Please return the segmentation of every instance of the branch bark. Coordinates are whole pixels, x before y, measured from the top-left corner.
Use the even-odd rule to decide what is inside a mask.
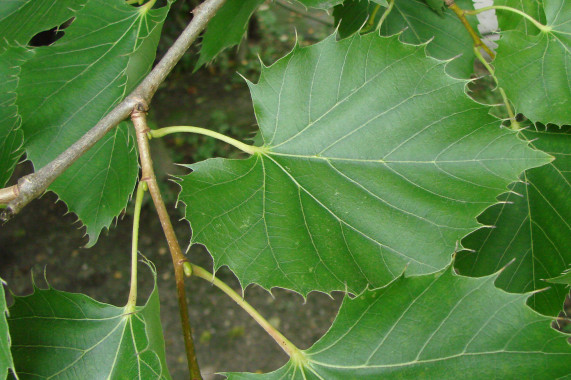
[[[140,181],[146,182],[154,204],[169,247],[174,268],[177,292],[177,296],[182,327],[189,370],[192,380],[202,380],[196,357],[192,335],[185,290],[184,279],[185,275],[183,266],[187,260],[182,252],[165,206],[155,177],[147,134],[149,131],[146,120],[146,114],[148,107],[144,101],[140,101],[137,105],[131,116],[136,132],[139,151],[139,157],[142,170],[142,176]]]
[[[0,199],[3,205],[7,203],[7,207],[0,215],[0,220],[7,221],[16,214],[31,201],[44,193],[51,183],[111,130],[121,122],[129,117],[135,108],[142,101],[148,105],[158,88],[191,45],[196,39],[226,0],[207,0],[192,11],[193,17],[188,25],[160,61],[131,94],[130,94],[83,136],[48,164],[35,172],[19,179],[17,185],[17,191],[11,191],[12,195]]]

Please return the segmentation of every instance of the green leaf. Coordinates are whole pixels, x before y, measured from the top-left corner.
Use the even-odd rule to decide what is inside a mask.
[[[446,9],[446,5],[444,1],[445,0],[424,0],[429,7],[435,12],[439,15],[442,16],[444,12]]]
[[[527,19],[513,12],[497,9],[496,11],[499,27],[501,31],[518,30],[528,35],[535,35],[539,33],[539,30]],[[545,25],[545,16],[541,0],[494,0],[494,5],[508,6],[519,10],[527,14]]]
[[[427,48],[428,54],[443,61],[458,57],[448,64],[447,69],[448,73],[459,78],[469,78],[473,71],[474,59],[473,42],[469,34],[457,16],[451,10],[446,9],[442,16],[437,14],[425,3],[419,0],[395,0],[394,8],[383,24],[380,32],[384,35],[391,35],[402,31],[401,41],[416,44],[429,42]],[[473,2],[469,0],[459,0],[455,3],[463,9],[473,9]],[[476,18],[469,20],[476,29]]]
[[[326,9],[328,9],[334,7],[334,6],[343,2],[343,0],[294,0],[297,2],[302,4],[307,7]]]
[[[250,84],[255,111],[264,142],[263,151],[246,160],[213,159],[189,166],[195,172],[183,178],[180,200],[188,205],[186,215],[193,229],[192,242],[204,244],[213,256],[216,268],[226,264],[236,273],[243,286],[256,282],[265,288],[277,286],[301,292],[347,290],[357,294],[368,285],[381,286],[398,276],[407,264],[410,274],[432,273],[446,266],[460,239],[481,226],[474,220],[526,168],[550,162],[546,154],[529,149],[513,132],[499,128],[499,121],[488,114],[489,108],[474,102],[464,93],[466,82],[445,74],[445,63],[426,56],[423,46],[402,44],[396,36],[386,38],[374,34],[358,35],[336,42],[334,35],[316,45],[306,48],[298,48],[269,68],[264,67],[258,85]]]
[[[228,0],[209,23],[206,31],[203,36],[199,59],[196,65],[195,70],[214,59],[220,52],[229,47],[239,44],[247,30],[248,23],[250,18],[258,6],[262,4],[265,0]]]
[[[8,310],[5,297],[4,288],[4,282],[0,277],[0,379],[7,379],[8,371],[10,370],[14,371],[14,365],[12,355],[10,351],[11,341],[8,325],[6,317]]]
[[[550,326],[552,319],[535,313],[525,305],[526,294],[508,294],[494,287],[495,276],[476,279],[456,275],[449,268],[441,273],[416,277],[400,277],[382,289],[366,291],[355,299],[346,297],[330,330],[297,360],[291,360],[282,369],[265,375],[245,374],[228,374],[229,379],[363,379],[435,379],[536,378],[553,379],[565,377],[571,372],[571,347],[567,341],[569,336],[553,330]]]
[[[90,129],[128,93],[149,70],[155,57],[156,46],[169,6],[149,11],[127,5],[123,0],[92,0],[75,15],[75,20],[65,31],[65,35],[51,46],[36,48],[34,57],[22,66],[17,102],[22,116],[26,153],[36,168],[44,166]],[[126,122],[96,144],[92,149],[61,176],[51,187],[86,226],[89,237],[88,246],[95,244],[102,228],[108,228],[113,219],[123,210],[134,187],[138,173],[136,145]]]
[[[21,121],[16,104],[16,95],[15,90],[18,83],[18,75],[20,71],[20,65],[28,54],[24,48],[18,47],[11,47],[0,54],[0,78],[4,78],[0,81],[0,187],[4,186],[10,178],[16,164],[23,152],[22,148],[23,138],[23,134],[20,128]]]
[[[551,283],[558,284],[564,284],[570,287],[571,283],[571,270],[569,269],[568,269],[559,276],[553,278],[547,279],[545,280]]]
[[[9,44],[26,45],[35,34],[44,31],[49,30],[62,24],[69,19],[74,16],[75,12],[83,7],[88,0],[6,0],[0,2],[0,35],[3,37],[0,40],[0,52],[9,46]]]
[[[473,64],[475,56],[473,50],[473,41],[457,16],[451,11],[447,9],[440,15],[435,12],[424,1],[418,0],[395,0],[394,7],[382,24],[381,31],[382,35],[388,36],[401,33],[401,41],[414,44],[421,44],[429,42],[427,48],[428,54],[438,59],[447,60],[458,57],[448,64],[447,69],[450,74],[462,78],[468,78],[473,71]],[[333,14],[339,26],[339,33],[341,37],[349,36],[361,28],[377,6],[365,0],[350,0],[341,5],[336,7]],[[464,9],[474,9],[471,0],[458,0],[457,4]],[[376,12],[374,21],[370,21],[370,25],[377,25],[385,10],[381,9]],[[475,28],[475,22],[471,25]],[[370,31],[366,27],[364,31]]]
[[[481,229],[463,240],[463,245],[476,252],[461,252],[455,264],[462,274],[473,276],[487,275],[508,264],[512,260],[516,260],[502,272],[495,285],[511,292],[527,292],[545,288],[549,285],[542,280],[560,275],[571,263],[571,205],[569,201],[571,197],[571,126],[561,131],[523,131],[525,137],[532,141],[534,146],[554,156],[556,159],[548,165],[526,171],[522,177],[522,182],[517,183],[511,187],[511,192],[501,196],[500,200],[504,203],[493,206],[479,217],[480,223],[496,226],[492,229]],[[559,313],[568,291],[564,286],[552,285],[549,289],[531,296],[528,304],[536,310],[544,314],[555,316]]]
[[[48,30],[61,24],[74,15],[76,9],[80,9],[87,0],[76,0],[60,1],[56,3],[52,0],[14,0],[0,2],[0,60],[0,78],[5,78],[0,83],[0,187],[4,186],[9,179],[17,162],[22,154],[23,134],[20,128],[21,120],[16,103],[16,89],[21,65],[32,55],[22,46],[27,44],[34,35],[44,30]]]
[[[345,0],[342,4],[335,6],[333,11],[333,15],[337,29],[338,34],[341,38],[345,38],[360,30],[360,29],[364,27],[367,20],[377,5],[373,4],[368,0]],[[380,11],[382,15],[383,10]]]
[[[544,9],[548,26],[552,28],[550,32],[540,32],[536,35],[528,35],[518,30],[503,32],[498,43],[497,56],[495,60],[495,73],[498,79],[500,87],[504,88],[508,97],[514,104],[516,111],[523,114],[534,122],[551,123],[560,125],[571,124],[571,2],[564,0],[545,0]]]
[[[22,297],[15,297],[15,303],[10,308],[10,316],[8,320],[12,337],[12,350],[17,371],[22,377],[29,378],[73,379],[93,379],[97,378],[116,379],[171,379],[166,366],[164,342],[160,321],[159,298],[155,281],[155,286],[145,306],[137,307],[135,313],[127,313],[125,308],[100,303],[85,295],[35,287],[33,295]]]

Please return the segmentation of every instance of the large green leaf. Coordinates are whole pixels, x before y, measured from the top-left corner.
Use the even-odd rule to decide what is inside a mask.
[[[517,112],[522,113],[534,122],[551,123],[559,125],[571,123],[571,2],[564,0],[544,0],[544,10],[548,27],[553,28],[548,32],[541,31],[537,35],[525,33],[519,30],[503,32],[498,44],[497,55],[495,62],[495,72],[500,85],[505,91],[508,97],[514,104]]]
[[[23,134],[20,128],[21,121],[16,104],[16,95],[15,90],[18,83],[18,76],[20,69],[19,65],[27,54],[25,48],[19,47],[11,47],[0,53],[0,87],[0,187],[3,187],[9,179],[18,160],[22,153]]]
[[[209,23],[206,31],[203,36],[202,45],[199,58],[195,68],[197,68],[210,61],[226,48],[239,44],[247,30],[248,22],[251,16],[258,6],[264,2],[264,0],[227,0],[226,2]]]
[[[76,19],[66,30],[65,36],[52,45],[35,49],[35,56],[22,66],[17,102],[22,116],[26,153],[36,168],[40,168],[50,161],[97,123],[113,106],[125,96],[149,70],[152,64],[162,25],[169,7],[147,11],[127,5],[123,0],[92,0],[75,15]],[[135,143],[128,130],[128,125],[124,123],[95,146],[59,178],[51,187],[86,226],[90,246],[95,243],[102,228],[106,228],[125,206],[132,191],[138,174]]]
[[[479,219],[483,224],[496,226],[492,229],[482,229],[464,239],[463,245],[475,252],[461,252],[456,264],[462,274],[474,276],[489,275],[515,259],[499,276],[496,285],[511,292],[527,292],[551,286],[548,290],[532,295],[528,304],[541,313],[555,316],[560,312],[568,290],[562,285],[551,285],[541,280],[558,276],[571,265],[571,180],[571,127],[561,131],[524,131],[525,136],[538,148],[556,157],[555,161],[545,166],[525,171],[521,181],[512,186],[511,192],[501,196],[502,204],[496,205],[487,210]]]
[[[0,278],[0,379],[6,379],[9,370],[14,371],[14,365],[12,355],[10,350],[11,342],[8,325],[6,317],[8,310],[5,297],[3,280]]]
[[[417,44],[429,42],[426,50],[433,57],[444,60],[448,60],[457,57],[447,65],[448,72],[452,75],[463,78],[468,78],[473,71],[473,65],[475,56],[473,50],[473,41],[457,16],[451,11],[446,8],[442,16],[433,11],[423,0],[395,0],[394,7],[384,22],[381,28],[381,34],[389,36],[394,34],[401,33],[401,41]],[[335,8],[334,14],[336,21],[339,25],[339,32],[342,37],[348,36],[361,28],[369,16],[375,9],[377,5],[366,1],[350,0]],[[473,9],[472,0],[460,0],[455,3],[465,9]],[[382,8],[376,12],[375,20],[371,25],[376,25],[386,9]]]
[[[368,379],[521,379],[553,379],[565,377],[571,372],[571,347],[567,342],[567,336],[550,328],[551,319],[533,312],[525,304],[526,294],[508,294],[494,287],[495,276],[478,279],[458,276],[450,268],[437,274],[406,278],[402,276],[382,289],[367,291],[355,299],[346,297],[331,328],[323,337],[296,360],[292,360],[278,371],[266,375],[244,374],[228,374],[229,379]]]
[[[59,25],[74,15],[76,9],[80,9],[87,0],[72,0],[55,2],[51,0],[15,0],[0,2],[0,60],[0,88],[0,187],[4,186],[12,174],[15,165],[22,153],[23,134],[20,128],[21,120],[16,103],[16,89],[21,65],[32,55],[21,46],[27,44],[35,34]]]
[[[407,264],[411,275],[434,272],[446,266],[460,239],[480,226],[475,219],[527,167],[540,165],[549,161],[544,153],[532,150],[512,132],[500,128],[497,120],[488,115],[488,108],[472,101],[464,92],[466,82],[445,74],[445,63],[426,56],[423,47],[400,43],[398,36],[388,37],[369,34],[335,42],[335,35],[309,48],[298,48],[269,68],[263,68],[259,84],[250,84],[256,114],[264,143],[263,151],[246,160],[213,159],[189,166],[195,172],[183,178],[180,200],[187,204],[187,217],[193,229],[192,242],[204,244],[214,257],[215,269],[226,264],[235,272],[243,285],[257,283],[266,288],[277,286],[292,289],[304,294],[310,291],[348,290],[358,294],[366,285],[381,286],[398,276]]]
[[[21,378],[80,379],[171,379],[166,366],[164,342],[161,329],[158,291],[156,284],[145,306],[137,307],[135,312],[129,314],[125,308],[100,303],[82,294],[64,292],[53,289],[39,289],[35,287],[33,295],[22,297],[15,297],[15,303],[10,308],[10,316],[8,321],[12,338],[12,350],[17,371]]]

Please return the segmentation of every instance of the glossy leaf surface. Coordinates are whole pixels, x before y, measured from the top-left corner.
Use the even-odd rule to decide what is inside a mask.
[[[570,292],[564,286],[551,285],[542,280],[558,276],[567,268],[571,262],[571,172],[571,127],[560,131],[553,127],[551,131],[540,131],[530,130],[523,132],[533,145],[555,157],[554,161],[547,165],[526,171],[522,177],[522,182],[517,183],[511,187],[511,193],[504,194],[500,198],[504,203],[493,206],[479,217],[480,222],[496,228],[479,230],[462,241],[463,245],[476,252],[461,252],[456,264],[463,275],[478,276],[491,274],[514,260],[499,276],[496,285],[511,292],[526,292],[551,287],[530,297],[530,306],[542,313],[555,316],[561,311],[565,296]]]
[[[0,277],[0,378],[5,379],[10,369],[13,370],[14,366],[12,356],[10,349],[11,343],[11,339],[9,333],[8,325],[6,317],[8,312],[4,290],[4,282]]]
[[[127,5],[123,0],[92,0],[76,14],[76,19],[65,31],[65,35],[52,45],[35,49],[35,56],[22,66],[17,102],[22,116],[26,153],[36,168],[44,166],[96,124],[108,111],[130,91],[147,72],[152,64],[161,29],[169,7],[148,11]],[[134,187],[138,171],[137,156],[134,139],[130,134],[128,125],[123,123],[99,142],[84,156],[54,182],[51,187],[86,226],[90,246],[95,243],[101,230],[108,227],[113,219],[123,210]]]
[[[10,308],[9,324],[12,340],[14,361],[18,372],[22,378],[79,379],[170,379],[166,365],[163,336],[160,322],[159,301],[156,285],[145,306],[136,308],[136,312],[129,314],[123,308],[97,302],[85,295],[58,291],[54,289],[34,289],[33,295],[22,297],[15,297],[15,303]]]
[[[536,34],[527,34],[519,30],[503,32],[498,44],[497,55],[495,62],[496,73],[499,83],[515,106],[516,112],[521,113],[534,122],[551,123],[562,125],[571,124],[571,2],[564,0],[544,0],[544,9],[547,25],[552,28],[550,32],[540,32]]]
[[[495,276],[478,279],[458,276],[448,269],[441,273],[407,278],[402,276],[384,288],[366,292],[354,299],[346,298],[330,330],[316,343],[303,353],[303,359],[291,361],[278,371],[264,375],[248,374],[228,374],[228,379],[372,379],[436,379],[537,378],[554,379],[566,376],[571,372],[571,347],[567,341],[567,336],[550,328],[551,319],[535,313],[525,305],[527,294],[508,294],[494,287]]]
[[[474,102],[463,92],[466,82],[448,76],[441,61],[426,57],[423,47],[402,44],[396,36],[387,38],[369,34],[335,42],[335,35],[312,47],[298,48],[269,68],[264,68],[258,84],[250,84],[256,114],[264,143],[263,151],[246,160],[212,159],[190,166],[195,172],[183,178],[180,200],[187,204],[187,217],[193,229],[192,242],[204,244],[213,256],[216,268],[226,264],[236,273],[243,286],[256,282],[266,288],[277,286],[295,290],[299,292],[345,290],[358,293],[368,285],[381,286],[398,276],[407,265],[410,274],[434,273],[447,265],[461,238],[479,227],[475,219],[525,168],[546,163],[550,159],[543,153],[532,150],[513,133],[499,127],[497,120],[488,115],[488,108]]]

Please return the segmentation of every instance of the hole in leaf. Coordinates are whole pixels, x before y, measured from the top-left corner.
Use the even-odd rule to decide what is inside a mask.
[[[58,40],[63,37],[65,33],[63,30],[70,26],[76,18],[73,17],[68,20],[59,26],[55,27],[51,29],[40,32],[33,36],[29,43],[29,46],[34,47],[47,46],[51,45]]]

